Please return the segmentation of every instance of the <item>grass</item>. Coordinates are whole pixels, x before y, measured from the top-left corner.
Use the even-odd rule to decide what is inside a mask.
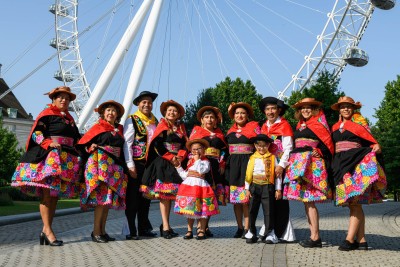
[[[14,215],[35,212],[39,212],[39,201],[13,201],[14,205],[8,206],[1,206],[0,209],[0,216]],[[59,200],[57,205],[57,209],[63,209],[70,208],[79,207],[79,202],[80,202],[79,198],[77,199],[65,199]]]

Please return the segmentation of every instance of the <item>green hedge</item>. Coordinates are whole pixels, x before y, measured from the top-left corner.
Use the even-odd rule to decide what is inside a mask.
[[[1,193],[0,191],[0,206],[13,206],[14,204],[10,196],[6,193]]]
[[[21,192],[18,188],[9,186],[3,186],[5,187],[0,187],[0,194],[8,194],[9,196],[12,200],[21,201],[35,201],[39,200],[39,198],[34,196],[30,196],[25,194]]]

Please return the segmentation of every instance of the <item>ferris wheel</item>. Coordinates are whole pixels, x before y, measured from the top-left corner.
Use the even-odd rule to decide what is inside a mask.
[[[185,85],[188,79],[188,70],[194,68],[192,62],[187,60],[182,63],[167,62],[171,57],[171,53],[178,53],[177,58],[182,58],[186,55],[196,59],[200,66],[195,76],[205,76],[206,71],[214,65],[220,70],[222,79],[230,74],[229,67],[235,64],[239,65],[251,81],[257,72],[261,78],[257,85],[268,88],[281,99],[292,90],[301,90],[314,82],[321,71],[328,71],[339,77],[346,65],[363,66],[369,62],[368,54],[358,46],[376,7],[387,10],[394,7],[396,0],[331,0],[329,10],[320,10],[321,2],[328,2],[317,0],[308,2],[291,0],[279,1],[279,6],[271,7],[264,1],[241,1],[229,0],[219,1],[203,0],[171,1],[156,0],[130,1],[116,0],[112,6],[106,1],[96,1],[95,5],[83,11],[82,6],[89,6],[88,1],[68,0],[56,0],[49,10],[55,15],[56,37],[49,43],[57,50],[60,69],[56,71],[54,77],[70,87],[77,97],[72,103],[72,108],[78,119],[79,129],[88,128],[96,120],[92,111],[109,87],[121,89],[126,95],[122,99],[126,110],[130,110],[133,98],[142,81],[146,63],[151,57],[150,48],[152,44],[157,46],[153,62],[147,68],[153,68],[151,87],[161,83],[160,75],[164,75],[170,84],[171,65],[181,66],[179,76],[186,76]],[[252,54],[252,49],[263,50],[286,72],[286,83],[273,81],[275,67],[263,66],[261,62],[269,61]],[[275,32],[268,24],[269,18],[279,20],[281,25],[289,25],[298,30],[305,36],[312,36],[307,43],[301,34],[292,40],[286,39],[281,32]],[[297,56],[297,67],[289,66],[288,60],[280,57],[279,53],[286,54],[285,45]],[[96,48],[84,56],[83,43],[95,38],[99,41],[89,46]],[[313,32],[306,26],[300,25],[299,20],[313,26],[317,25],[318,33]],[[127,11],[124,16],[128,24],[117,20],[117,14],[121,15],[122,11]],[[115,85],[111,85],[117,70],[122,69]],[[90,70],[83,68],[89,64],[87,58],[94,55]],[[118,36],[110,30],[113,23],[120,32]],[[107,55],[102,55],[110,44],[115,45]],[[315,21],[311,20],[308,12],[318,14]],[[80,23],[90,17],[89,21],[83,28]],[[205,60],[212,58],[214,63],[205,64]],[[141,34],[143,38],[135,43],[135,38]],[[177,94],[187,94],[186,90],[178,90]],[[288,30],[288,37],[297,35]],[[255,42],[259,43],[259,48],[252,48]],[[104,29],[99,33],[92,29],[100,28]],[[91,12],[98,8],[96,17]],[[189,36],[190,41],[184,42],[185,36]],[[96,72],[96,78],[87,77]],[[101,57],[105,59],[103,64],[99,63]],[[296,16],[304,15],[296,21]],[[281,44],[272,44],[276,40]],[[190,49],[196,50],[191,55]],[[127,75],[130,67],[131,74]],[[217,45],[223,43],[222,48]]]

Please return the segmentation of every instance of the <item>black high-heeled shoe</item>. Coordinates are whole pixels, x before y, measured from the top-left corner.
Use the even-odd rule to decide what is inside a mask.
[[[47,237],[45,233],[43,232],[41,232],[40,237],[40,245],[44,245],[57,246],[61,246],[63,245],[63,241],[61,241],[57,240],[57,239],[51,242],[50,241]]]
[[[115,241],[116,239],[117,238],[111,237],[106,233],[102,236],[108,241]]]
[[[108,241],[105,237],[100,235],[96,236],[95,236],[92,231],[91,235],[92,241],[98,243],[107,243]]]
[[[173,237],[170,231],[171,230],[169,230],[164,231],[163,229],[162,234],[162,236],[166,239],[171,239]]]
[[[169,228],[169,231],[172,237],[176,237],[180,235],[179,234],[175,232],[172,228]]]

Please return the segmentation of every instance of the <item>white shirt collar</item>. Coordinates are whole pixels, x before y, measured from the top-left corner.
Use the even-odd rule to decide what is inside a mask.
[[[278,117],[274,123],[273,124],[278,123],[282,122],[281,121],[281,117],[279,115]],[[266,124],[269,128],[272,124],[271,124],[270,123],[268,119],[266,122]]]

